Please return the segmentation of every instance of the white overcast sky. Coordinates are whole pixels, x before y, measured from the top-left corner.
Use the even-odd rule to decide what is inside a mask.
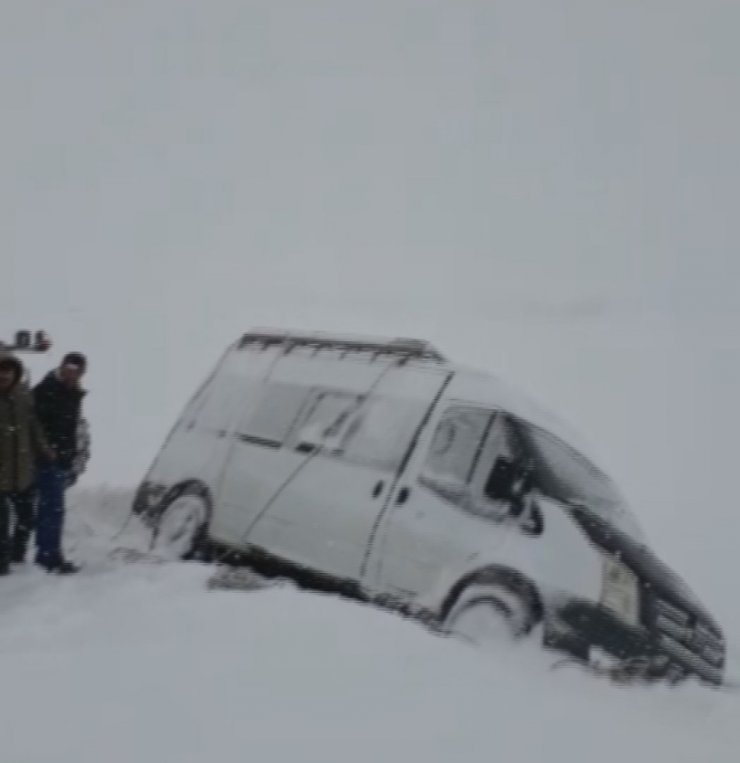
[[[740,172],[740,3],[716,0],[484,0],[145,0],[6,0],[0,9],[0,185],[1,331],[8,334],[19,325],[47,327],[57,339],[56,351],[81,348],[92,355],[90,408],[98,434],[99,474],[114,480],[115,462],[124,456],[137,476],[188,393],[226,343],[252,324],[268,324],[427,336],[455,355],[456,331],[484,340],[490,322],[551,321],[618,313],[686,319],[708,311],[737,324]],[[509,362],[515,376],[525,368]]]

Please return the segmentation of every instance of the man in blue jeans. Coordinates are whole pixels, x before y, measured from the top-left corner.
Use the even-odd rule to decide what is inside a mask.
[[[64,557],[62,543],[65,509],[65,492],[76,480],[74,465],[79,456],[78,431],[82,413],[82,401],[86,393],[80,384],[87,367],[86,358],[80,353],[69,353],[64,358],[59,368],[50,372],[33,390],[36,415],[49,444],[57,456],[53,463],[40,463],[37,474],[38,503],[36,527],[36,563],[48,571],[63,574],[76,573],[79,568]]]

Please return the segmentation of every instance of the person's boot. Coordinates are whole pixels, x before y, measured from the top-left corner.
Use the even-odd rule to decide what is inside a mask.
[[[11,562],[14,564],[24,564],[26,557],[26,547],[14,547],[11,556]]]
[[[80,572],[80,567],[68,560],[62,559],[57,565],[53,572],[64,575],[69,574],[74,574]]]
[[[45,570],[46,572],[56,574],[72,574],[78,572],[79,568],[75,565],[62,557],[50,558],[46,558],[42,556],[36,556],[36,564]]]

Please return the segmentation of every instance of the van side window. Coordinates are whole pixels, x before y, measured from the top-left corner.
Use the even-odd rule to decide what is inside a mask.
[[[309,391],[307,388],[285,383],[272,382],[263,386],[262,393],[251,415],[238,427],[238,435],[245,441],[270,447],[280,447],[286,440],[306,403]]]
[[[363,401],[348,427],[343,445],[343,457],[355,464],[392,471],[399,466],[407,451],[426,410],[426,403],[390,396],[377,396]]]
[[[486,438],[494,416],[493,411],[467,406],[453,406],[446,411],[439,423],[432,441],[426,463],[422,472],[423,477],[433,482],[446,484],[452,486],[465,486],[469,485],[476,470]]]

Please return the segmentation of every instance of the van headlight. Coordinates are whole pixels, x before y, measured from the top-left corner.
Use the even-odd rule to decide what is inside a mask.
[[[604,554],[601,601],[602,605],[627,623],[633,626],[638,626],[640,621],[640,604],[639,581],[636,575],[625,565],[617,559]]]

